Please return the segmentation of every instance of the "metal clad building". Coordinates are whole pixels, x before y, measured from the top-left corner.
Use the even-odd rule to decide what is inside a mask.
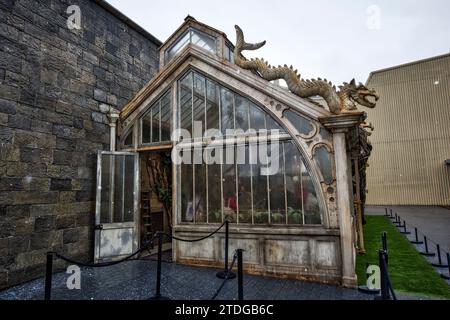
[[[376,89],[380,97],[375,109],[368,110],[368,121],[374,125],[375,129],[370,139],[373,145],[373,151],[367,171],[367,183],[368,187],[367,204],[378,205],[450,205],[450,166],[445,164],[445,160],[450,159],[450,54],[439,56],[371,73],[367,82],[368,87]]]

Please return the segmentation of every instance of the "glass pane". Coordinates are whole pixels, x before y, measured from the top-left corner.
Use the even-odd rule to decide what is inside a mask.
[[[207,123],[206,124],[206,129],[219,129],[219,110],[218,89],[217,85],[213,82],[207,79],[207,92],[206,119]]]
[[[142,143],[150,143],[150,139],[151,123],[151,112],[143,117],[141,121],[141,129]]]
[[[111,174],[111,168],[112,164],[111,163],[112,159],[110,155],[101,155],[101,192],[100,215],[100,223],[111,223],[110,212],[110,205],[111,201],[110,197],[111,193],[110,194],[111,179],[112,175]]]
[[[239,223],[252,223],[252,195],[251,191],[252,185],[252,176],[251,165],[249,159],[249,146],[238,146],[236,149],[236,157],[240,159],[240,153],[244,153],[243,158],[243,162],[241,165],[238,161],[237,167],[238,173],[238,201]]]
[[[168,92],[168,93],[164,95],[161,101],[161,141],[171,141],[171,115],[172,113],[170,101],[170,92]]]
[[[206,81],[204,77],[194,72],[194,122],[201,122],[201,128],[195,128],[194,133],[197,133],[201,136],[197,136],[193,138],[201,138],[203,134],[203,131],[205,127],[205,107]]]
[[[250,128],[256,130],[256,131],[260,130],[264,130],[266,128],[265,121],[265,115],[263,111],[258,107],[252,103],[250,103]]]
[[[298,131],[300,133],[306,135],[310,134],[314,129],[310,121],[296,113],[290,110],[286,110],[285,112],[284,110],[283,116],[287,118],[291,123]]]
[[[314,157],[319,166],[323,176],[324,180],[324,182],[328,183],[328,184],[333,182],[333,174],[332,169],[331,158],[330,154],[325,146],[322,145],[316,148],[315,147]]]
[[[302,196],[301,175],[301,166],[302,160],[299,152],[296,146],[291,142],[287,142],[284,144],[285,162],[286,188],[287,199],[288,221],[289,224],[303,224]]]
[[[160,140],[160,105],[159,101],[153,106],[152,111],[152,142],[159,142]]]
[[[217,52],[216,51],[216,43],[214,38],[210,36],[193,29],[192,32],[192,37],[191,39],[192,43],[196,45],[213,53]]]
[[[208,156],[208,194],[208,218],[210,223],[222,222],[222,210],[221,205],[222,201],[221,190],[221,184],[222,180],[221,175],[221,164],[222,160],[221,153],[222,149],[210,148],[206,148],[205,152]],[[216,163],[212,163],[211,159],[217,159]],[[219,154],[217,155],[215,154],[216,150]]]
[[[221,93],[221,125],[222,133],[226,135],[226,130],[229,129],[233,130],[234,128],[234,117],[233,98],[233,94],[228,90],[222,87],[220,91]]]
[[[284,132],[284,129],[279,125],[277,121],[273,119],[271,115],[267,114],[266,115],[266,129],[269,130],[278,130],[278,133],[280,133]]]
[[[182,163],[180,166],[181,176],[181,203],[182,209],[181,214],[182,218],[182,222],[193,222],[194,213],[193,202],[193,193],[192,195],[193,187],[193,169],[191,164]],[[185,150],[185,152],[189,152],[189,150]]]
[[[278,150],[277,154],[270,154],[271,148],[268,145],[268,149],[270,156],[271,164],[274,168],[273,172],[269,176],[270,206],[271,218],[271,224],[286,224],[285,194],[284,191],[284,175],[283,152],[282,145],[278,142]],[[273,161],[278,161],[278,170],[275,170],[275,163],[277,163]],[[273,159],[277,158],[277,160]]]
[[[129,132],[124,140],[124,146],[132,146],[133,144],[133,132],[132,128],[130,132]]]
[[[124,210],[124,222],[129,222],[134,221],[134,194],[135,186],[134,188],[135,170],[135,160],[134,156],[129,155],[125,157],[125,177]]]
[[[268,223],[268,208],[267,185],[267,176],[261,174],[261,170],[263,167],[258,156],[256,152],[257,148],[256,144],[250,144],[250,148],[255,151],[250,151],[250,155],[253,178],[253,199],[254,221],[255,224],[259,224]]]
[[[224,218],[229,218],[231,222],[236,223],[237,204],[236,191],[236,179],[234,157],[234,147],[227,146],[223,148],[225,153],[224,155],[223,174],[223,201],[224,199],[223,208]]]
[[[195,167],[195,220],[198,224],[198,222],[206,222],[206,188],[207,184],[206,177],[206,166],[203,162],[202,164],[196,164]]]
[[[320,209],[318,200],[312,180],[303,163],[302,166],[302,184],[303,188],[302,191],[302,195],[304,206],[305,224],[321,224],[321,220]]]
[[[249,101],[246,99],[238,95],[235,95],[235,101],[236,123],[236,129],[241,129],[245,131],[249,130],[249,121],[248,117],[249,111],[248,112],[249,105]]]
[[[230,61],[230,49],[229,47],[225,45],[224,48],[224,59],[228,61]]]
[[[192,135],[192,72],[188,73],[180,82],[179,94],[180,104],[180,128],[188,130]]]
[[[189,29],[185,34],[181,36],[179,40],[167,51],[166,56],[166,62],[170,61],[176,54],[180,51],[189,43],[190,39],[190,34]]]
[[[125,187],[124,183],[125,169],[125,163],[123,154],[114,156],[114,169],[113,184],[114,188],[113,213],[113,222],[123,222],[124,218],[124,195]]]

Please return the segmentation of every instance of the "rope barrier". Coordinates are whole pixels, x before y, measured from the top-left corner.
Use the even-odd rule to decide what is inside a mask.
[[[131,254],[119,260],[109,262],[97,263],[86,263],[74,260],[61,254],[55,252],[54,254],[56,257],[66,261],[73,264],[80,266],[92,268],[112,266],[126,261],[129,260],[150,246],[151,243],[149,242]]]
[[[221,226],[220,226],[214,231],[208,235],[197,239],[185,239],[174,236],[167,233],[161,232],[157,232],[166,236],[166,237],[180,241],[187,242],[196,242],[204,240],[210,237],[218,232],[226,223],[226,222],[227,221],[223,222]]]
[[[237,259],[239,264],[238,268],[240,279],[238,286],[239,288],[239,299],[243,300],[242,275],[242,249],[237,249],[235,250],[230,268],[227,267],[228,245],[229,221],[225,220],[218,228],[209,234],[200,238],[194,239],[185,239],[177,237],[161,231],[156,232],[149,241],[145,242],[143,246],[127,256],[119,260],[109,262],[93,263],[80,262],[56,252],[47,252],[47,261],[45,285],[45,300],[50,300],[51,296],[52,276],[53,260],[55,256],[58,258],[70,263],[80,266],[92,268],[106,267],[115,265],[129,260],[137,255],[144,250],[154,247],[154,242],[155,238],[158,238],[158,259],[157,270],[156,293],[152,299],[168,299],[161,295],[161,280],[162,246],[163,236],[176,240],[190,243],[204,240],[212,236],[221,230],[226,225],[226,241],[225,248],[226,252],[225,265],[225,269],[222,273],[224,274],[223,281],[211,299],[214,300],[222,290],[227,280],[234,278],[236,275],[231,271]]]

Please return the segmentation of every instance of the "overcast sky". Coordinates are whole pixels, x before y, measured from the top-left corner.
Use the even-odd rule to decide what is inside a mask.
[[[234,24],[240,25],[244,32],[247,42],[267,41],[266,47],[252,53],[244,52],[247,57],[262,57],[273,65],[286,64],[294,66],[304,78],[327,78],[336,84],[351,80],[354,76],[358,81],[365,82],[370,72],[376,70],[450,52],[450,1],[446,0],[269,0],[229,0],[225,1],[185,0],[107,0],[111,4],[163,42],[182,24],[185,17],[189,14],[199,20],[226,33],[229,39],[234,43],[235,37]]]

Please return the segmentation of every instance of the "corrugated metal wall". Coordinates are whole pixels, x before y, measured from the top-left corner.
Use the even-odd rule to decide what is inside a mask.
[[[368,187],[367,204],[378,205],[450,205],[450,167],[444,165],[444,159],[450,159],[450,54],[424,61],[374,73],[369,79],[368,87],[376,89],[380,97],[375,109],[367,110],[368,116],[368,121],[373,123],[375,130],[370,138],[373,146],[373,152],[369,162],[370,166],[367,170],[367,183]]]

